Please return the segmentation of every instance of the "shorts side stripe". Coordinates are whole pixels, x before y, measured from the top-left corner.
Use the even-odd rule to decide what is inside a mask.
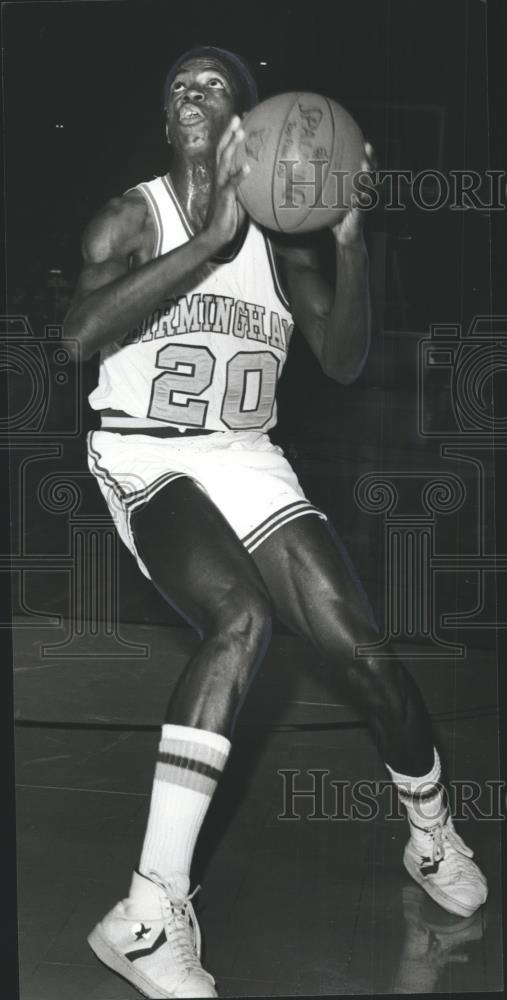
[[[312,506],[307,499],[301,499],[303,500],[294,501],[276,510],[266,518],[258,525],[245,535],[243,539],[243,542],[248,544],[254,541],[256,535],[263,532],[265,528],[269,526],[272,521],[282,517],[288,512],[292,511],[297,508]]]
[[[309,508],[300,510],[288,515],[280,522],[272,524],[266,531],[261,538],[252,543],[246,545],[247,550],[251,553],[271,535],[280,528],[294,520],[295,520],[302,516],[311,515],[317,516],[322,520],[327,520],[327,516],[319,510],[310,506]]]
[[[140,506],[149,500],[164,486],[179,478],[190,478],[187,473],[179,472],[170,472],[162,475],[143,490],[134,492],[125,497],[124,504],[126,510],[129,515]]]
[[[88,441],[88,449],[93,461],[93,473],[107,485],[112,488],[116,496],[123,501],[126,495],[124,490],[118,482],[114,478],[108,469],[100,464],[102,457],[98,451],[96,451],[93,445],[93,437],[94,431],[91,431]]]
[[[92,470],[95,475],[111,488],[120,501],[125,510],[129,513],[146,501],[163,486],[170,483],[175,479],[185,477],[187,473],[177,472],[164,473],[150,484],[142,488],[128,493],[114,477],[110,470],[100,464],[101,456],[94,448],[91,440],[92,434],[89,441],[89,451],[93,458]]]
[[[248,551],[252,551],[278,528],[302,515],[311,514],[315,515],[324,520],[328,520],[325,514],[307,501],[297,501],[275,512],[271,515],[260,525],[241,539]]]

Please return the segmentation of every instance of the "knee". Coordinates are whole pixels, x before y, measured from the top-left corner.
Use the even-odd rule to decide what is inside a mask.
[[[406,670],[398,660],[380,659],[373,655],[354,659],[347,669],[347,678],[350,686],[360,704],[368,710],[378,713],[388,710],[398,713],[404,710],[406,700],[408,685]]]
[[[268,598],[260,588],[240,584],[223,594],[213,617],[211,632],[229,647],[234,647],[243,652],[243,658],[250,659],[265,651],[272,634],[272,609]]]
[[[232,693],[235,711],[238,711],[245,695],[266,652],[272,633],[272,614],[268,599],[258,590],[239,586],[235,588],[225,601],[221,601],[221,607],[207,636],[217,656],[217,668],[219,672],[222,691]]]

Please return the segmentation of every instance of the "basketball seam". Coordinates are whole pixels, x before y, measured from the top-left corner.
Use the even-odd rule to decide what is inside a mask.
[[[287,121],[290,116],[295,105],[302,95],[303,92],[297,92],[296,96],[289,109],[284,120],[276,150],[274,164],[278,163],[278,157],[283,135]],[[299,227],[298,226],[294,227],[294,230],[283,230],[279,223],[275,205],[274,192],[274,176],[271,177],[271,195],[273,214],[279,230],[282,232],[292,232]],[[301,225],[306,218],[310,211],[309,208],[306,214],[298,225]]]
[[[321,197],[323,195],[328,179],[335,150],[336,131],[335,126],[334,115],[328,98],[324,97],[323,98],[328,108],[332,124],[332,140],[331,147],[332,153],[329,161],[328,170],[322,185]],[[305,216],[300,221],[290,232],[296,232],[307,219],[311,210],[311,205]]]
[[[336,136],[336,129],[334,115],[329,99],[321,94],[326,104],[332,125],[332,132],[331,153],[328,165],[328,169],[322,187],[321,198],[325,190],[331,169],[331,165],[334,159]],[[308,217],[311,210],[311,206],[307,209],[306,213],[294,227],[287,232],[295,233],[301,227]],[[301,93],[298,93],[297,97],[292,105],[284,123],[285,129],[285,123],[297,100],[301,97]],[[276,214],[275,216],[277,223],[278,221]]]
[[[322,196],[326,188],[330,172],[331,172],[331,165],[335,160],[336,148],[335,150],[336,138],[336,129],[335,120],[332,108],[328,98],[326,96],[325,98],[332,124],[332,139],[330,159],[326,176],[323,186]]]
[[[323,188],[322,195],[326,188],[330,172],[331,172],[331,164],[335,162],[336,147],[335,149],[336,141],[336,125],[332,107],[327,96],[325,99],[329,112],[332,124],[332,139],[330,160]]]

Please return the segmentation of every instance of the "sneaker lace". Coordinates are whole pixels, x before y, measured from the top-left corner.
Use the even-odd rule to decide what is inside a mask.
[[[151,871],[149,876],[161,889],[163,894],[161,900],[166,936],[176,958],[187,971],[197,970],[203,972],[200,961],[201,947],[201,933],[193,905],[192,900],[202,886],[198,885],[191,894],[183,896],[177,893],[171,881],[165,879],[156,872]]]
[[[424,832],[431,838],[432,844],[432,858],[433,862],[440,862],[445,858],[448,863],[449,867],[457,871],[464,866],[460,856],[464,856],[469,858],[473,856],[473,851],[467,846],[459,835],[455,830],[449,819],[447,822],[437,824],[432,827],[424,828]],[[450,847],[451,851],[446,851],[446,846]]]

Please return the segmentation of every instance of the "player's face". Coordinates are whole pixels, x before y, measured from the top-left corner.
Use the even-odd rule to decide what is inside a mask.
[[[168,138],[174,147],[187,155],[205,155],[214,152],[219,139],[235,111],[236,97],[232,81],[225,68],[217,61],[205,58],[191,59],[181,67],[172,83],[166,106],[166,129]]]

